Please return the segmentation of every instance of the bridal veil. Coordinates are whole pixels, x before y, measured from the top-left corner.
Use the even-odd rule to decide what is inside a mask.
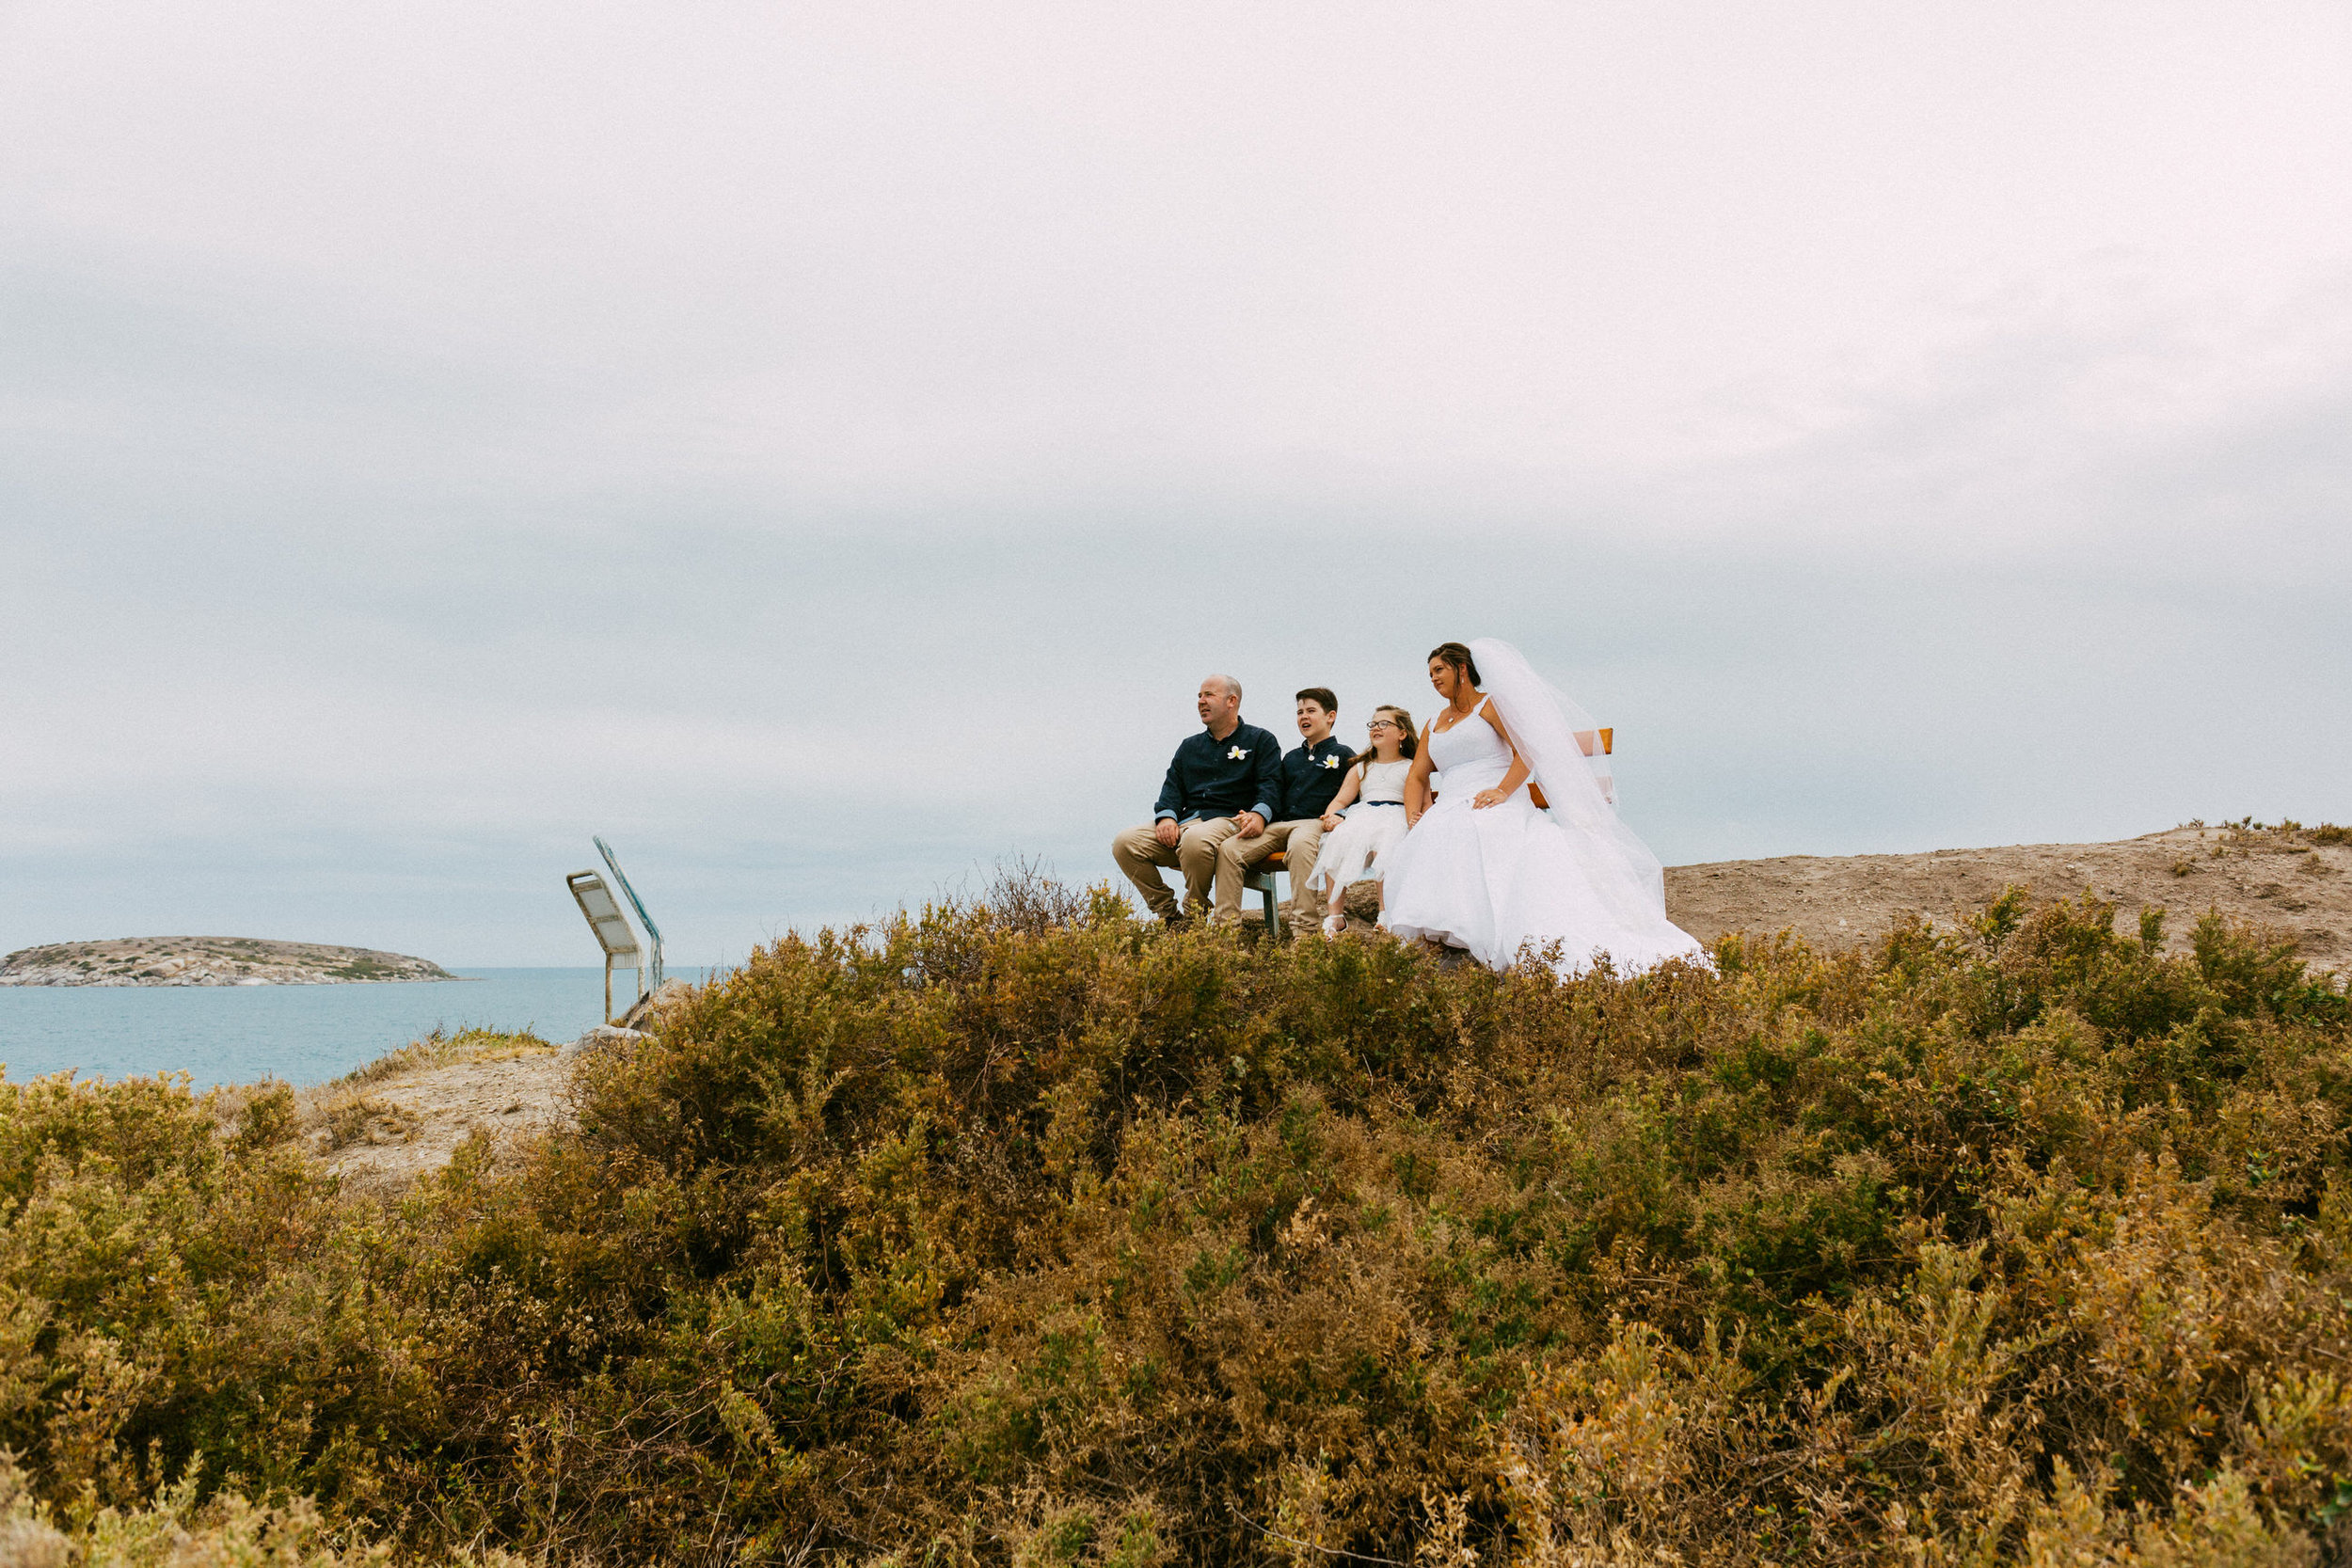
[[[1613,775],[1592,715],[1545,680],[1511,644],[1490,637],[1468,642],[1481,678],[1481,685],[1540,787],[1553,819],[1569,830],[1586,834],[1602,852],[1601,861],[1623,877],[1623,891],[1637,896],[1647,911],[1662,921],[1665,908],[1662,863],[1621,818],[1615,810]]]

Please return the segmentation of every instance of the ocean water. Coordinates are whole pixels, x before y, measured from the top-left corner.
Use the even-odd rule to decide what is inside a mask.
[[[10,1083],[65,1070],[109,1079],[185,1071],[196,1088],[275,1077],[301,1085],[329,1080],[438,1028],[531,1029],[551,1042],[567,1041],[601,1021],[603,971],[594,968],[467,969],[459,981],[249,987],[0,988],[0,1061]],[[672,969],[672,975],[698,981],[701,972]]]

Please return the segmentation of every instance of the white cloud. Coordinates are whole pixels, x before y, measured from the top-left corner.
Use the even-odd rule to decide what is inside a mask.
[[[1093,877],[1107,832],[1142,809],[1199,673],[1232,666],[1267,721],[1299,683],[1412,704],[1430,642],[1486,631],[1519,638],[1623,726],[1631,813],[1671,859],[2129,832],[2201,811],[2351,815],[2340,709],[2352,650],[2323,583],[2345,569],[2344,417],[2352,410],[2352,53],[2333,7],[1989,8],[1939,14],[1827,3],[1740,13],[1719,7],[990,8],[13,8],[0,38],[0,546],[16,584],[14,657],[0,689],[0,945],[144,926],[342,936],[470,961],[563,958],[574,934],[555,879],[600,829],[670,897],[682,956],[732,953],[782,924],[872,911],[1024,847]]]

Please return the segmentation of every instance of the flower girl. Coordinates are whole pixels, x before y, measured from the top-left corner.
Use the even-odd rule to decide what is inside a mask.
[[[1370,749],[1349,759],[1348,771],[1321,823],[1327,835],[1311,875],[1311,884],[1323,892],[1327,911],[1323,929],[1334,936],[1345,929],[1344,898],[1346,888],[1357,879],[1382,876],[1375,859],[1405,836],[1404,786],[1418,745],[1409,713],[1398,706],[1377,707],[1368,726]],[[1343,819],[1338,814],[1353,805],[1356,809]]]

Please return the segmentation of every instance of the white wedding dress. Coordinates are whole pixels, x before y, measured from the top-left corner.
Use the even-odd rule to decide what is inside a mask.
[[[1508,969],[1530,944],[1538,952],[1558,942],[1557,967],[1565,974],[1581,974],[1605,954],[1619,974],[1639,972],[1674,958],[1706,963],[1705,948],[1665,917],[1661,867],[1639,839],[1616,816],[1608,782],[1585,758],[1580,740],[1592,732],[1581,712],[1537,677],[1509,645],[1483,639],[1470,644],[1486,690],[1473,713],[1425,741],[1442,776],[1439,799],[1384,857],[1385,928],[1406,940],[1429,939],[1467,950],[1488,968]],[[1501,784],[1512,752],[1485,715],[1496,706],[1552,809],[1536,809],[1524,784],[1494,807],[1473,808],[1475,796]]]

